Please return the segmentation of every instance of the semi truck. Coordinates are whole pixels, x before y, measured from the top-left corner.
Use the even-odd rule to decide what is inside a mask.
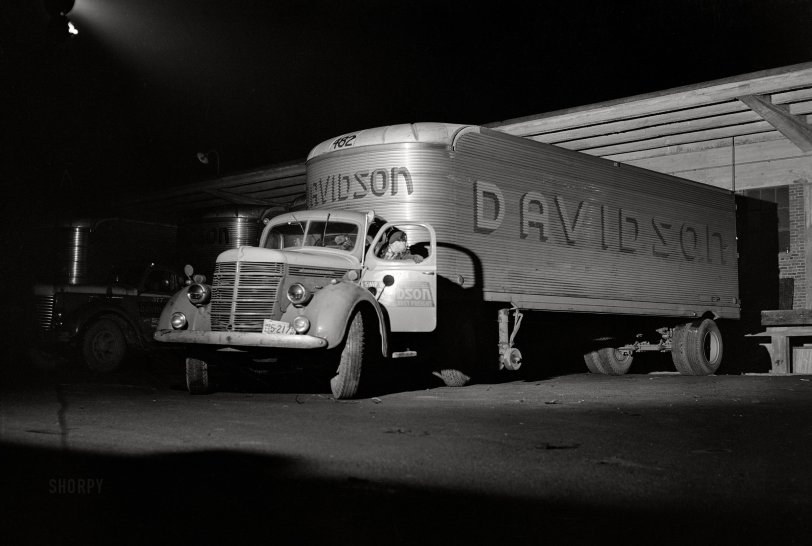
[[[366,378],[383,371],[393,359],[431,356],[433,372],[449,386],[464,386],[484,368],[517,370],[523,362],[516,338],[527,312],[553,317],[577,317],[571,324],[584,325],[583,357],[589,372],[616,375],[627,373],[636,354],[647,352],[669,353],[678,372],[691,375],[713,374],[722,362],[723,340],[718,321],[739,319],[734,195],[728,191],[472,125],[437,123],[412,123],[362,130],[325,141],[312,149],[307,160],[307,210],[275,216],[265,227],[257,247],[244,246],[221,253],[217,260],[211,285],[191,279],[164,307],[154,339],[185,347],[187,387],[192,394],[211,391],[210,365],[236,366],[240,362],[270,362],[293,355],[327,367],[333,396],[344,399],[360,394]]]

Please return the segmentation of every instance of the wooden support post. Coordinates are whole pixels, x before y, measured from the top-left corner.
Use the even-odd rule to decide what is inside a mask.
[[[805,266],[804,279],[806,291],[804,309],[812,309],[812,212],[812,185],[803,182],[804,233],[803,234],[805,243],[804,247],[805,251]]]
[[[780,374],[786,374],[790,372],[791,352],[790,337],[781,335],[773,335],[771,338],[771,350],[769,350],[771,358],[771,373]]]

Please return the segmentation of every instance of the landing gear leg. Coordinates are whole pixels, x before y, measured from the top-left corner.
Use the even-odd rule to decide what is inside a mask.
[[[522,357],[521,353],[517,348],[513,347],[513,342],[522,322],[523,315],[517,307],[507,308],[498,310],[498,317],[499,339],[498,343],[499,351],[499,369],[505,369],[513,371],[518,370],[521,366],[521,361]],[[510,331],[510,317],[509,315],[512,310],[514,314],[514,326],[512,331]]]

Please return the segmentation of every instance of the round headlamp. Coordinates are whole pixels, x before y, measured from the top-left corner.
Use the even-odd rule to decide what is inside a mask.
[[[201,306],[207,304],[211,298],[211,292],[208,286],[196,283],[189,286],[187,292],[187,297],[192,304],[196,306]]]
[[[186,329],[188,322],[186,316],[181,312],[176,312],[172,314],[170,319],[170,323],[173,329],[177,330]]]
[[[287,297],[291,303],[292,303],[296,306],[300,306],[305,304],[308,302],[312,295],[301,283],[295,283],[288,288]]]

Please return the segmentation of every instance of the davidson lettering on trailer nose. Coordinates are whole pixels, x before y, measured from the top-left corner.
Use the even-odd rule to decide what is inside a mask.
[[[310,202],[311,207],[350,200],[361,199],[371,194],[378,197],[388,194],[394,196],[402,192],[411,195],[415,192],[411,174],[407,167],[392,167],[358,171],[353,174],[337,174],[325,176],[311,182],[309,190]]]

